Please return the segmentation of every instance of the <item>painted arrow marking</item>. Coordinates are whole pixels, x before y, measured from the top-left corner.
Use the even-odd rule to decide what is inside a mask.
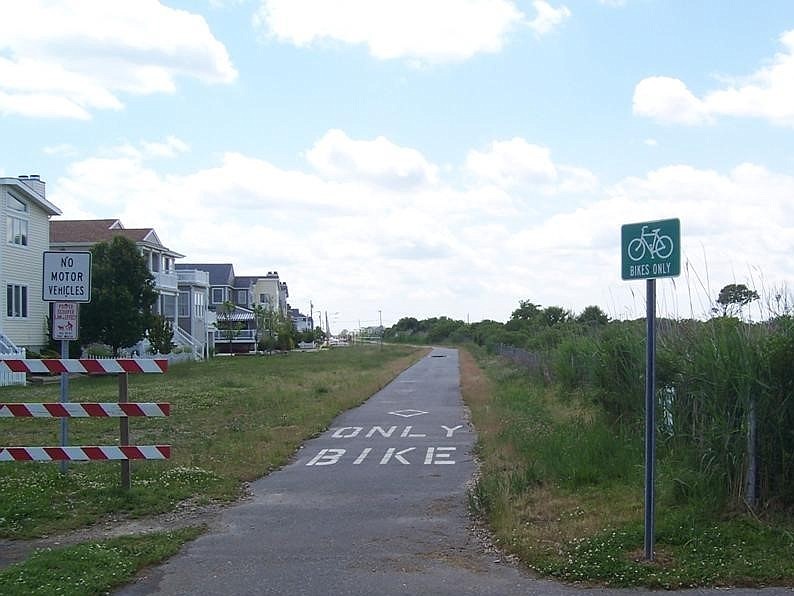
[[[406,418],[428,414],[428,412],[419,410],[411,409],[407,409],[405,410],[400,410],[388,412],[388,414]]]

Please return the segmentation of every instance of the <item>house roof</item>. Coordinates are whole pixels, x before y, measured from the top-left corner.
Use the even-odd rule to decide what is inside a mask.
[[[178,270],[200,270],[209,273],[209,282],[211,286],[233,286],[235,278],[232,264],[205,264],[179,263],[174,266]]]
[[[61,210],[46,199],[44,195],[39,192],[32,186],[23,179],[8,177],[0,177],[0,185],[13,186],[15,190],[21,192],[28,199],[35,203],[49,215],[61,215]]]
[[[50,222],[50,242],[67,243],[92,243],[110,240],[122,230],[119,229],[120,221],[116,219],[99,219],[95,220],[54,220]]]
[[[250,288],[254,284],[260,279],[258,276],[235,276],[234,281],[234,287],[242,289],[245,288]]]
[[[93,220],[51,220],[50,225],[50,245],[79,245],[83,244],[90,245],[100,242],[110,241],[117,236],[125,237],[137,244],[147,245],[164,251],[175,257],[179,258],[185,256],[169,249],[163,245],[153,228],[125,228],[119,219],[97,219]]]

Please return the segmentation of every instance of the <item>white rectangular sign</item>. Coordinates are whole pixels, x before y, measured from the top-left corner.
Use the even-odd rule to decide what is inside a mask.
[[[78,340],[79,317],[79,304],[74,302],[55,302],[53,305],[53,313],[52,332],[54,340]]]
[[[44,251],[43,270],[42,299],[47,302],[91,302],[91,252],[72,252]]]

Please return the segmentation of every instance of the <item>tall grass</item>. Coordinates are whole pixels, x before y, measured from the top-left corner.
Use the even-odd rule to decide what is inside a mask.
[[[491,407],[483,414],[475,409],[475,424],[482,434],[491,437],[480,444],[480,448],[491,451],[482,454],[486,467],[473,499],[475,506],[485,513],[509,509],[512,501],[521,500],[531,488],[546,485],[553,485],[569,490],[596,487],[608,487],[616,483],[630,483],[640,480],[641,447],[638,440],[634,440],[622,430],[609,424],[596,408],[578,403],[559,404],[553,391],[514,365],[500,365],[489,368],[494,380]],[[488,420],[487,415],[496,416],[495,420]]]
[[[657,336],[657,427],[659,435],[659,455],[675,482],[669,496],[679,503],[689,498],[703,506],[733,509],[749,506],[794,507],[794,320],[786,315],[760,323],[751,323],[732,317],[717,317],[705,321],[660,319]],[[573,330],[550,355],[555,380],[565,392],[582,394],[595,404],[609,426],[622,432],[639,429],[643,425],[646,339],[644,321],[614,321],[598,329]],[[755,484],[750,473],[753,466],[758,470]],[[748,501],[748,492],[757,494],[755,502]]]
[[[643,460],[641,407],[630,404],[632,399],[642,403],[644,383],[641,373],[608,375],[610,365],[639,371],[642,360],[642,325],[618,324],[612,332],[588,334],[561,342],[554,368],[558,380],[549,384],[542,376],[524,371],[508,361],[474,350],[492,386],[473,390],[466,381],[466,357],[462,358],[464,374],[463,391],[479,434],[480,477],[470,493],[471,507],[489,522],[498,543],[538,572],[570,581],[622,586],[646,586],[670,589],[708,585],[790,585],[794,578],[794,520],[770,507],[760,517],[737,515],[736,506],[741,502],[746,462],[746,431],[743,406],[757,387],[769,393],[769,382],[756,383],[749,371],[770,359],[763,354],[775,353],[780,367],[790,355],[788,342],[769,342],[768,330],[744,327],[736,322],[718,321],[710,324],[665,322],[664,331],[671,342],[674,333],[691,334],[692,346],[684,345],[682,338],[664,347],[666,366],[658,396],[660,419],[658,459],[655,561],[643,560]],[[787,478],[780,466],[790,454],[775,440],[762,442],[761,485],[779,487]],[[735,396],[721,404],[708,403],[719,388]],[[759,435],[765,432],[763,408],[759,407]],[[727,372],[731,361],[743,362],[743,368]],[[785,502],[785,494],[777,491],[780,506]],[[708,375],[728,372],[718,381]],[[703,362],[694,351],[704,349]],[[763,493],[766,505],[770,504],[768,491]]]

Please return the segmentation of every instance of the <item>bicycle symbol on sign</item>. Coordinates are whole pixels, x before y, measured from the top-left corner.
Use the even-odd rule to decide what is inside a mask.
[[[673,249],[673,242],[670,236],[659,234],[661,228],[655,228],[648,233],[648,225],[643,225],[639,236],[631,240],[628,245],[628,257],[633,261],[639,261],[644,258],[647,251],[652,259],[665,259],[671,256]]]

